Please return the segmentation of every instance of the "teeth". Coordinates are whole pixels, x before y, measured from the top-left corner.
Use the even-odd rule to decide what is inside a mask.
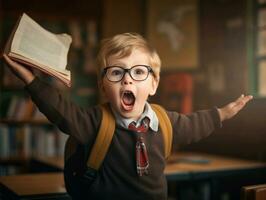
[[[132,94],[132,96],[134,96],[133,92],[129,91],[125,91],[124,90],[123,95],[128,95]]]

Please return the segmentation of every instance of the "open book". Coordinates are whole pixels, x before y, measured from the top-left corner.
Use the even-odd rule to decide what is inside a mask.
[[[66,70],[67,60],[67,56],[70,45],[72,41],[71,37],[66,34],[55,34],[50,32],[46,30],[24,13],[20,18],[17,23],[13,30],[5,47],[4,52],[12,59],[16,61],[38,69],[60,80],[69,87],[71,86],[71,75],[69,70]]]

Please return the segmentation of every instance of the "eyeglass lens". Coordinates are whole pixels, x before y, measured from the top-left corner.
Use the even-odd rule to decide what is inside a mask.
[[[150,70],[149,70],[148,66],[140,65],[136,65],[129,69],[124,68],[117,66],[110,67],[106,68],[106,75],[108,79],[108,80],[112,81],[117,82],[122,80],[126,72],[129,72],[130,75],[133,80],[140,81],[144,80],[148,77],[149,73]]]

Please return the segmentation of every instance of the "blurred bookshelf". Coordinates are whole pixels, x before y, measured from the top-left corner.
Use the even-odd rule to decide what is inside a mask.
[[[29,96],[24,89],[23,83],[12,73],[4,63],[0,59],[0,176],[18,174],[28,172],[30,163],[33,158],[54,156],[63,157],[65,142],[68,136],[60,131],[59,129],[49,122],[45,116],[41,113],[31,100]],[[97,17],[88,16],[90,17],[63,15],[65,14],[57,15],[49,12],[45,13],[37,14],[39,12],[31,12],[28,14],[42,26],[53,33],[67,33],[71,35],[73,40],[68,55],[68,63],[67,68],[72,72],[72,87],[68,88],[60,82],[52,78],[37,71],[34,72],[44,80],[58,89],[67,97],[71,98],[79,106],[84,107],[96,104],[98,100],[98,93],[95,66],[95,61],[99,35],[99,22]],[[4,11],[0,16],[0,49],[3,49],[9,35],[18,17],[25,11],[23,9],[12,12]]]

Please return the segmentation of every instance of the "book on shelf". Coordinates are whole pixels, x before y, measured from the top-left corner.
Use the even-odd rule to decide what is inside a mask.
[[[64,149],[65,145],[68,135],[64,134],[58,129],[54,127],[52,128],[36,126],[27,125],[19,126],[9,126],[5,124],[0,124],[0,165],[2,160],[8,160],[14,158],[16,159],[29,158],[37,156],[64,156]]]
[[[10,100],[10,103],[8,107],[7,113],[6,115],[7,119],[11,120],[20,121],[35,120],[34,116],[33,118],[33,114],[35,111],[36,107],[33,103],[29,98],[26,98],[15,96]]]
[[[29,66],[42,71],[43,72],[62,81],[63,83],[69,87],[71,86],[71,75],[70,71],[66,69],[67,63],[67,56],[72,40],[71,36],[65,33],[61,34],[55,34],[45,29],[27,15],[28,14],[23,13],[19,19],[14,27],[12,32],[10,35],[5,47],[4,53],[8,55],[11,59]]]
[[[18,123],[31,123],[50,124],[50,123],[43,113],[41,113],[36,105],[32,102],[30,98],[26,97],[13,96],[13,97],[9,99],[9,105],[6,105],[7,109],[5,116],[5,119],[0,119],[0,124],[1,122]]]

